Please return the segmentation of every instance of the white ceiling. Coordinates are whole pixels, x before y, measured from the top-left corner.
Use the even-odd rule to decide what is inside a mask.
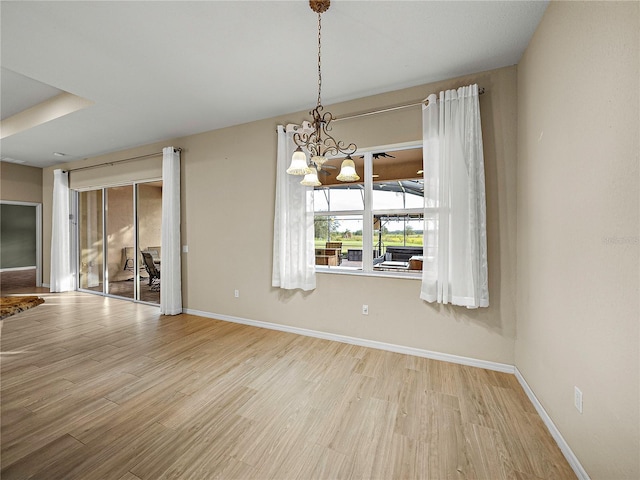
[[[304,1],[70,1],[34,2],[1,0],[1,109],[2,121],[63,91],[95,102],[91,106],[1,139],[1,156],[24,161],[29,165],[43,167],[61,162],[52,152],[65,152],[64,161],[80,159],[149,143],[312,108],[317,97],[317,17]],[[544,12],[547,1],[358,1],[336,0],[322,17],[322,47],[323,101],[324,105],[518,63]]]

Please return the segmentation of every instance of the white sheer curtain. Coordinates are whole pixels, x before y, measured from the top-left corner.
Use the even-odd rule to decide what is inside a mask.
[[[423,157],[425,181],[425,214],[423,274],[420,298],[426,301],[466,306],[470,308],[485,307],[489,306],[486,230],[486,209],[483,148],[477,84],[441,92],[437,100],[435,94],[430,95],[427,107],[423,107]]]
[[[287,289],[313,290],[316,286],[315,271],[314,225],[313,190],[300,184],[301,177],[285,173],[296,145],[292,141],[293,132],[285,131],[284,126],[278,126],[276,190],[273,259],[272,286]]]
[[[161,246],[161,279],[160,302],[160,313],[167,315],[174,315],[182,313],[181,278],[181,248],[180,225],[180,152],[172,147],[164,147],[163,152],[163,161],[162,174],[163,184],[162,207]]]
[[[70,195],[68,179],[68,172],[59,169],[55,169],[54,176],[52,214],[51,253],[50,280],[50,292],[65,292],[75,289],[75,280],[72,274],[71,263],[70,222],[69,216],[70,212]]]

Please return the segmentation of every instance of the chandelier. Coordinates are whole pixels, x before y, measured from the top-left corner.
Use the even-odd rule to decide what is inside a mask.
[[[336,176],[337,180],[344,182],[352,182],[360,179],[356,172],[354,162],[350,155],[356,153],[357,147],[353,142],[347,145],[342,141],[338,141],[329,133],[332,129],[330,124],[334,117],[330,112],[323,112],[324,108],[321,102],[322,75],[321,70],[321,14],[329,9],[330,0],[310,0],[309,4],[311,9],[318,14],[318,89],[317,106],[309,112],[312,117],[312,122],[304,121],[302,125],[294,128],[293,140],[298,147],[293,154],[291,164],[287,170],[288,175],[305,175],[300,183],[307,186],[318,186],[322,185],[318,178],[318,173],[327,160],[327,156],[333,156],[341,154],[347,155],[342,163],[340,173]],[[310,154],[310,160],[307,162],[307,156],[303,148]]]

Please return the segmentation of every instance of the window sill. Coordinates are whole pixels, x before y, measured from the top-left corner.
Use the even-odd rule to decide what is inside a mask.
[[[330,268],[328,267],[316,266],[316,273],[341,275],[360,276],[372,277],[393,278],[413,280],[422,280],[422,271],[416,271],[416,273],[398,273],[390,271],[381,271],[365,272],[361,270],[341,268],[337,267]]]

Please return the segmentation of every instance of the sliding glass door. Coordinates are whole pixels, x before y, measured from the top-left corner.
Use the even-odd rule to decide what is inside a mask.
[[[78,284],[80,289],[102,292],[104,285],[104,256],[103,248],[104,244],[103,227],[103,190],[93,190],[91,191],[79,192],[77,204],[78,208],[78,243],[79,248],[78,257]]]
[[[160,280],[161,262],[161,231],[162,209],[162,182],[151,182],[137,185],[137,201],[138,263],[141,267],[140,272],[140,300],[153,303],[160,303],[160,292],[161,284]]]
[[[77,192],[78,216],[78,285],[81,290],[98,292],[103,294],[158,304],[160,300],[160,264],[161,240],[160,227],[162,207],[162,181],[120,186]],[[150,262],[146,263],[142,253],[150,254]]]
[[[106,188],[106,227],[107,249],[107,276],[108,284],[107,293],[117,296],[135,299],[135,269],[134,240],[135,239],[133,185]]]

